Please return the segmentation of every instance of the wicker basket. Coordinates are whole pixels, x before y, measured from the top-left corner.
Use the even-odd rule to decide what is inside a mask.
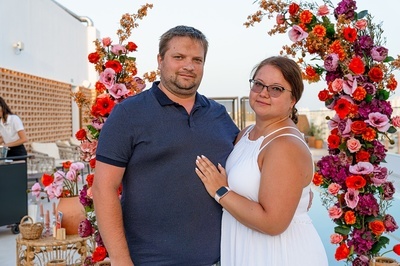
[[[40,238],[41,235],[43,230],[43,224],[38,222],[37,223],[33,223],[33,219],[29,216],[24,216],[21,220],[19,227],[20,232],[23,238],[29,240],[34,240]],[[27,223],[26,220],[30,220]]]

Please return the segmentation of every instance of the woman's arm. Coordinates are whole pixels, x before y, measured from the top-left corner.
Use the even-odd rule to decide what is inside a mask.
[[[15,141],[7,143],[5,143],[5,146],[9,147],[13,147],[21,145],[27,142],[28,140],[25,133],[25,130],[21,130],[17,132],[19,137],[19,139]]]

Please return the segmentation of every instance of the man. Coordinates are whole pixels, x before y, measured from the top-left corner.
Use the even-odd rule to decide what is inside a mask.
[[[211,266],[219,261],[221,207],[207,193],[195,172],[195,159],[198,155],[207,154],[212,162],[224,165],[227,157],[233,148],[234,139],[239,131],[223,106],[197,93],[202,78],[208,46],[208,42],[203,34],[195,28],[184,26],[176,26],[162,35],[159,44],[158,67],[160,71],[160,82],[155,82],[150,89],[127,99],[116,106],[102,129],[96,155],[97,160],[94,182],[92,189],[99,229],[108,252],[113,266],[144,265],[188,265]],[[121,182],[123,187],[121,202],[116,192]]]

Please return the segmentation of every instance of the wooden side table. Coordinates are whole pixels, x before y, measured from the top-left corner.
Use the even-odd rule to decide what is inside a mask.
[[[23,265],[26,266],[46,266],[49,261],[53,260],[62,259],[66,261],[67,265],[82,265],[88,254],[90,247],[87,241],[90,241],[90,237],[82,238],[77,235],[67,235],[65,240],[58,240],[53,237],[44,237],[34,240],[24,240],[20,234],[16,239],[16,246],[17,266]]]

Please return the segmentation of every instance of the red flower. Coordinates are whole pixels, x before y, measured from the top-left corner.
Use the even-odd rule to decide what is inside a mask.
[[[301,23],[308,24],[312,21],[313,15],[309,10],[304,10],[306,11],[301,12],[299,17],[301,22]]]
[[[372,142],[376,137],[376,132],[373,128],[369,127],[363,132],[362,137],[364,140]]]
[[[291,5],[290,3],[289,9],[289,13],[292,17],[293,16],[298,12],[300,8],[298,4],[294,3],[292,3]]]
[[[71,161],[64,161],[66,162],[62,162],[62,167],[65,169],[69,169],[72,163]]]
[[[367,151],[363,150],[360,150],[360,151],[356,153],[356,162],[369,162],[370,156],[370,155]]]
[[[97,81],[95,85],[96,90],[97,94],[101,94],[106,91],[106,88],[104,84],[98,81]]]
[[[131,52],[134,51],[136,51],[137,47],[137,45],[133,42],[128,42],[126,46],[126,49]]]
[[[114,101],[111,99],[109,95],[106,95],[102,97],[98,97],[95,103],[92,107],[91,111],[92,115],[96,117],[101,116],[103,117],[108,116],[115,105]]]
[[[400,256],[400,244],[398,244],[393,247],[393,251],[398,255]]]
[[[95,174],[88,174],[86,178],[86,180],[89,188],[90,187],[91,187],[93,183],[94,175]]]
[[[337,135],[331,134],[330,136],[329,134],[328,141],[328,146],[330,149],[334,149],[338,148],[341,143],[341,138]]]
[[[392,91],[396,89],[397,87],[397,82],[393,75],[391,75],[387,82],[387,83],[386,87]]]
[[[365,70],[365,66],[364,63],[361,58],[357,57],[353,57],[350,62],[349,64],[349,68],[355,75],[359,75],[363,74]]]
[[[366,130],[367,126],[367,124],[363,121],[354,121],[351,125],[351,129],[354,133],[354,134],[358,135],[356,134],[361,134]]]
[[[352,43],[356,41],[357,37],[357,30],[353,28],[349,27],[345,27],[347,28],[344,28],[343,33],[344,38],[348,41]]]
[[[106,258],[107,254],[106,248],[101,246],[98,246],[93,253],[92,257],[92,261],[94,262],[98,262],[102,261]]]
[[[351,103],[345,99],[341,98],[336,103],[334,107],[334,109],[340,118],[341,119],[343,119],[350,113]]]
[[[89,164],[92,169],[94,169],[95,168],[96,160],[97,159],[94,158],[90,159]]]
[[[41,181],[43,185],[44,186],[46,187],[53,183],[54,179],[53,175],[50,175],[45,173],[45,174],[42,175],[41,180]]]
[[[353,95],[352,95],[355,100],[360,101],[364,100],[367,94],[367,93],[364,87],[360,86],[359,85],[353,93]]]
[[[345,182],[347,187],[350,188],[358,190],[359,189],[363,188],[366,184],[367,183],[365,179],[362,176],[358,175],[352,175],[347,178]]]
[[[376,66],[374,67],[372,67],[368,73],[368,75],[372,81],[377,82],[378,82],[382,81],[383,77],[383,72],[381,68]]]
[[[96,52],[92,53],[91,52],[88,56],[88,58],[89,62],[95,64],[99,61],[100,57],[98,53]]]
[[[111,60],[107,62],[106,61],[105,66],[106,68],[110,68],[114,70],[116,73],[120,73],[122,70],[122,66],[120,62],[116,60]]]
[[[336,250],[335,255],[335,259],[339,261],[340,260],[345,259],[349,256],[350,252],[350,251],[346,244],[344,243],[342,243]]]
[[[370,222],[368,226],[374,234],[378,236],[382,234],[385,230],[385,227],[383,222],[379,220],[375,220],[371,222]]]
[[[323,90],[318,93],[318,97],[320,101],[325,101],[331,98],[331,95],[330,95],[328,90],[325,89]]]
[[[315,172],[313,178],[312,182],[313,182],[314,185],[319,186],[322,184],[323,184],[323,176],[317,172]]]
[[[85,129],[81,129],[77,131],[75,135],[75,136],[77,139],[77,140],[81,141],[86,139],[87,135],[86,136],[86,131]]]

